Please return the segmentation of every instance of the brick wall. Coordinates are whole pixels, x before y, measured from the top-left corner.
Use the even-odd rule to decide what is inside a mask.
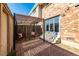
[[[65,14],[66,15],[62,17],[61,22],[61,35],[62,39],[66,39],[66,37],[73,37],[71,38],[75,39],[76,42],[79,42],[79,37],[78,39],[79,35],[79,13],[78,15],[79,11],[79,7],[74,7],[74,6],[70,8]]]
[[[49,4],[48,6],[43,8],[42,10],[43,14],[42,12],[42,17],[45,19],[56,16],[56,15],[60,15],[61,16],[60,23],[60,27],[61,39],[67,39],[67,37],[68,37],[73,40],[77,42],[79,42],[79,7],[75,7],[75,5],[73,4]]]
[[[67,9],[68,5],[66,4],[49,4],[49,5],[44,7],[42,11],[42,13],[43,11],[42,16],[44,19],[52,17],[58,15],[62,13],[65,13],[63,12]]]

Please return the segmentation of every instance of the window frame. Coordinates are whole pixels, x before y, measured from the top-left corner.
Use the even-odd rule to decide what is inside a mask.
[[[61,32],[60,26],[61,16],[59,15],[56,16],[45,19],[44,18],[44,22],[48,20],[52,19],[56,17],[59,17],[59,31],[58,32],[60,36],[60,30]],[[54,30],[55,32],[55,24],[53,24]],[[50,28],[50,23],[49,26],[49,30],[51,33]],[[53,22],[54,22],[54,21],[53,20]],[[45,31],[46,31],[46,30],[45,29]]]

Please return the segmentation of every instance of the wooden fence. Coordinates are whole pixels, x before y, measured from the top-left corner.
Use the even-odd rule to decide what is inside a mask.
[[[35,37],[40,36],[42,34],[42,30],[41,26],[37,25],[36,26],[34,25],[17,25],[17,34],[18,34],[21,33],[22,34],[22,38],[25,40],[28,40],[35,39]],[[31,34],[34,32],[34,35]],[[17,39],[18,39],[18,35],[17,35]]]

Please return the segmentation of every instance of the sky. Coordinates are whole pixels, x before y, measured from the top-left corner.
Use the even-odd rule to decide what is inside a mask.
[[[28,15],[28,14],[34,5],[36,3],[8,3],[8,6],[12,13],[12,14],[15,13],[19,14]]]

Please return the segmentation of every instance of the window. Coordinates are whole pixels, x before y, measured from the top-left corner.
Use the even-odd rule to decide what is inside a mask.
[[[53,24],[50,24],[50,31],[53,31]]]
[[[59,23],[55,23],[55,32],[59,32]]]
[[[59,36],[59,16],[56,16],[45,20],[45,34],[46,32],[45,36],[48,36],[50,33],[50,35],[54,40],[57,36],[58,34]],[[49,39],[51,38],[46,38]]]
[[[59,17],[55,17],[55,32],[59,32]]]
[[[49,25],[46,26],[46,31],[49,31]]]
[[[57,17],[54,17],[45,21],[45,25],[46,31],[59,32],[59,16],[55,16]]]

